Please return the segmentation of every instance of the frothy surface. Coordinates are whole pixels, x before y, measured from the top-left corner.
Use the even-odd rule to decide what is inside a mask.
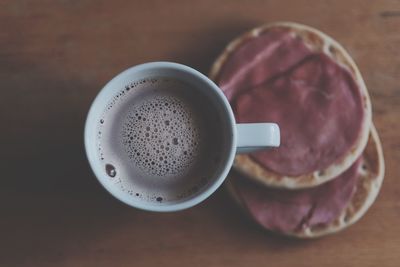
[[[199,143],[203,137],[199,132],[201,126],[192,109],[188,104],[177,96],[171,95],[158,95],[144,100],[132,107],[123,126],[122,135],[122,140],[125,150],[137,166],[143,171],[160,178],[185,173],[187,173],[193,163],[199,155]]]
[[[184,82],[157,77],[131,83],[123,89],[111,100],[99,121],[98,143],[99,157],[104,165],[104,170],[113,184],[128,194],[145,200],[158,202],[177,201],[201,190],[218,171],[223,162],[221,156],[228,148],[227,142],[222,137],[225,130],[219,116],[218,105],[214,106],[210,100],[196,89]]]

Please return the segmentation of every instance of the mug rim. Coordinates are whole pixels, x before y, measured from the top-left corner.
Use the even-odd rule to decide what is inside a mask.
[[[237,135],[236,132],[236,124],[233,112],[227,99],[220,88],[210,79],[200,72],[188,66],[174,62],[158,61],[140,64],[133,66],[123,71],[115,76],[102,87],[91,104],[85,123],[84,136],[85,153],[92,171],[99,182],[111,195],[120,201],[132,207],[148,211],[167,212],[182,210],[195,206],[206,199],[219,188],[227,177],[233,163],[236,152]],[[96,156],[96,150],[92,149],[93,139],[92,128],[94,127],[97,117],[97,110],[103,108],[100,102],[105,97],[106,91],[117,90],[112,85],[121,79],[129,76],[137,72],[152,70],[155,69],[167,69],[186,72],[207,84],[208,89],[211,89],[223,104],[224,116],[229,120],[228,124],[231,137],[231,142],[229,150],[229,155],[225,156],[226,162],[218,177],[211,181],[202,192],[194,196],[176,203],[165,204],[161,204],[143,201],[131,201],[135,199],[131,196],[126,195],[104,181],[108,178],[103,171],[100,171],[101,167]]]

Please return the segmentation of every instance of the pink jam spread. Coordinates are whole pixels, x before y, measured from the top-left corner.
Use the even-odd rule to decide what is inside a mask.
[[[307,227],[327,224],[336,219],[348,204],[355,191],[358,175],[357,171],[361,162],[358,159],[348,170],[331,181],[313,188],[293,191],[281,189],[275,189],[262,186],[236,174],[231,176],[230,180],[233,185],[235,191],[252,216],[259,224],[268,229],[281,232],[292,232]]]
[[[285,30],[279,29],[273,31],[269,31],[245,42],[230,55],[220,72],[217,82],[231,103],[237,122],[275,122],[279,124],[281,131],[281,146],[277,149],[259,152],[251,154],[252,158],[264,167],[279,174],[296,176],[324,169],[344,156],[355,142],[359,136],[364,115],[360,90],[349,72],[324,54],[313,52],[305,46],[302,40],[294,36]]]

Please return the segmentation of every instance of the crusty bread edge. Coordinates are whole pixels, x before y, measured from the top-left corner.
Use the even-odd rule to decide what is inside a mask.
[[[374,202],[379,194],[384,178],[385,167],[382,146],[377,132],[373,124],[371,127],[371,137],[375,150],[366,152],[365,158],[376,158],[378,162],[369,162],[366,160],[365,164],[370,167],[376,165],[376,170],[370,170],[370,168],[366,170],[360,170],[363,172],[362,179],[357,185],[356,191],[348,205],[343,211],[337,219],[328,225],[312,228],[306,228],[301,231],[287,234],[300,238],[315,238],[324,236],[344,230],[362,218]],[[368,153],[376,153],[376,155],[368,155]],[[361,203],[356,203],[360,201],[361,196]],[[360,167],[361,169],[363,164],[362,163]]]

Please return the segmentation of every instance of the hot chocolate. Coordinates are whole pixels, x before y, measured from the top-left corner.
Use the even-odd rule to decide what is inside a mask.
[[[223,139],[224,132],[217,105],[210,105],[210,101],[200,88],[195,88],[184,81],[160,77],[154,77],[133,82],[122,88],[111,100],[98,123],[98,154],[104,165],[104,170],[112,181],[123,191],[135,197],[158,202],[175,201],[200,191],[213,176],[220,163],[220,155],[228,148]]]

